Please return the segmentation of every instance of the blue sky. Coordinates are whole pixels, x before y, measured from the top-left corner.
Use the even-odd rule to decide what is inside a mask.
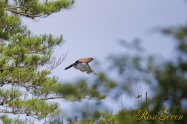
[[[23,19],[24,22],[34,34],[42,34],[46,33],[49,34],[58,35],[63,34],[65,42],[62,46],[54,49],[54,55],[58,56],[65,54],[68,50],[68,55],[64,62],[53,72],[54,75],[59,77],[60,80],[72,80],[83,76],[89,78],[90,76],[73,69],[65,71],[64,68],[79,58],[89,57],[91,56],[95,57],[99,61],[101,61],[101,68],[104,67],[104,62],[106,59],[106,57],[112,53],[118,53],[124,50],[119,46],[118,41],[120,39],[131,41],[136,38],[140,38],[143,42],[143,46],[145,46],[149,53],[156,53],[162,55],[167,58],[172,56],[172,52],[173,43],[171,39],[165,37],[158,33],[151,33],[152,29],[158,26],[162,27],[173,26],[180,24],[185,24],[186,22],[187,3],[183,0],[77,0],[75,4],[68,10],[63,10],[58,13],[53,14],[46,18],[42,18],[35,21],[28,19]]]

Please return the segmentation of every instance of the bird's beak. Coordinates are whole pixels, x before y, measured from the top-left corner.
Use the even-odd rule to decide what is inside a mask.
[[[94,57],[93,60],[95,59]]]

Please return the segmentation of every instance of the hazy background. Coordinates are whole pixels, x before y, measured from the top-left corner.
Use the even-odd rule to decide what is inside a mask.
[[[73,62],[80,58],[89,57],[93,57],[100,62],[99,70],[104,70],[106,67],[106,58],[113,53],[119,53],[124,50],[122,46],[121,48],[118,42],[121,38],[122,39],[130,42],[138,37],[143,43],[142,44],[147,50],[149,54],[155,53],[162,56],[167,59],[172,58],[174,52],[172,49],[174,46],[174,42],[169,38],[162,35],[158,32],[153,32],[159,27],[164,27],[173,26],[186,23],[185,18],[186,20],[187,5],[185,0],[76,0],[76,3],[68,10],[63,10],[60,12],[43,19],[39,19],[35,21],[28,19],[23,19],[24,22],[34,34],[52,34],[56,36],[63,34],[65,42],[62,46],[54,49],[54,55],[58,57],[67,53],[68,52],[67,56],[64,62],[54,71],[53,70],[53,75],[58,76],[59,80],[67,82],[69,81],[72,82],[77,79],[83,77],[90,79],[94,79],[94,75],[88,75],[74,69],[70,69],[65,71],[64,68]],[[66,111],[72,111],[69,106],[74,106],[73,109],[79,107],[75,107],[80,103],[74,103],[62,100],[63,105],[62,108]],[[105,100],[105,101],[109,100],[108,105],[109,106],[113,107],[113,111],[119,109],[119,106],[114,106],[114,105],[110,98]],[[97,74],[98,69],[93,67],[94,63],[90,63],[94,70]],[[91,99],[90,103],[94,101]]]
[[[61,12],[52,15],[47,18],[39,19],[35,21],[28,19],[24,19],[24,23],[28,25],[29,29],[35,34],[39,34],[50,33],[54,35],[58,35],[63,34],[65,42],[62,46],[55,49],[55,55],[58,56],[65,54],[68,50],[68,55],[63,64],[58,67],[53,73],[54,75],[58,76],[60,80],[65,80],[65,81],[84,76],[92,78],[92,76],[80,72],[76,70],[72,69],[65,71],[64,68],[79,58],[84,57],[88,57],[92,56],[102,63],[101,69],[105,67],[105,58],[112,53],[116,53],[122,51],[122,49],[119,45],[117,40],[122,39],[129,41],[133,40],[135,38],[140,38],[143,42],[143,46],[145,46],[149,53],[157,53],[161,54],[165,57],[168,58],[172,56],[172,52],[171,50],[173,43],[167,38],[163,36],[158,33],[153,33],[154,28],[158,26],[165,27],[173,25],[181,24],[185,23],[185,19],[187,11],[187,5],[184,0],[77,0],[75,4],[68,10],[62,10]]]

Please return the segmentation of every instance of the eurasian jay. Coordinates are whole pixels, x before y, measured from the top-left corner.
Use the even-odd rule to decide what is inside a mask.
[[[76,61],[72,64],[65,68],[65,70],[70,69],[68,68],[74,67],[76,69],[80,70],[82,72],[87,72],[87,74],[93,74],[91,73],[96,74],[94,71],[93,73],[93,71],[90,67],[88,63],[92,61],[94,58],[90,57],[88,58],[82,58]]]

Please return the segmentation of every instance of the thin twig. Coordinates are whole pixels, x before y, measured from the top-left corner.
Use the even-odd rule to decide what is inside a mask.
[[[125,109],[122,98],[123,93],[120,93],[121,97],[121,104],[123,109]]]
[[[135,93],[134,93],[131,85],[132,85],[131,79],[132,75],[129,77],[129,87],[131,91],[131,92],[137,100],[141,103],[142,103],[142,101],[138,99],[138,98]]]
[[[58,61],[55,56],[52,58],[49,64],[49,67],[46,69],[49,71],[51,71],[57,67],[64,61],[67,56],[67,52],[64,56],[63,54],[59,59],[58,57]]]
[[[146,109],[149,110],[148,105],[148,100],[147,91],[146,93]]]

